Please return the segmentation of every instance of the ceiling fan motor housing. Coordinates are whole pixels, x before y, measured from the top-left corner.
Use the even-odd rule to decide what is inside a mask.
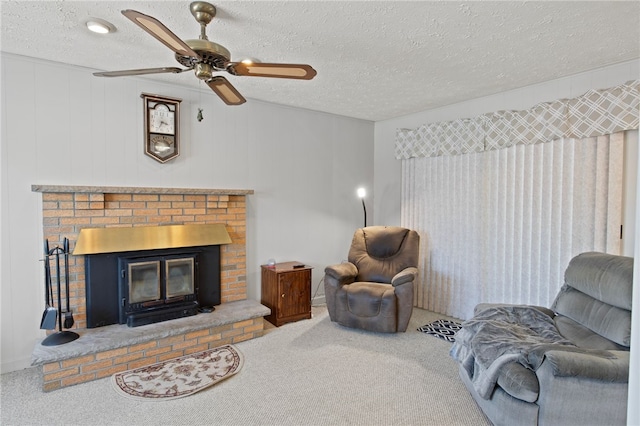
[[[230,52],[223,46],[208,40],[196,39],[198,40],[185,40],[185,43],[200,56],[201,60],[193,57],[176,54],[175,57],[177,61],[185,67],[192,68],[198,63],[205,63],[217,70],[224,71],[230,59]]]

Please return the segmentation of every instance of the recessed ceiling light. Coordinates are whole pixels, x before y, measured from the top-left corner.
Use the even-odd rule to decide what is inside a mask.
[[[109,22],[98,18],[89,18],[86,22],[86,26],[90,31],[101,34],[105,34],[113,32],[116,30],[115,26]]]

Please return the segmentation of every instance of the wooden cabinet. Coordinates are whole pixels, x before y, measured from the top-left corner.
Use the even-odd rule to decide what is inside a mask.
[[[277,326],[290,322],[311,318],[311,268],[298,262],[285,262],[276,264],[272,267],[261,265],[262,285],[262,292],[261,303],[271,309],[271,314],[265,317],[268,321]],[[293,268],[297,265],[303,265],[303,267]]]

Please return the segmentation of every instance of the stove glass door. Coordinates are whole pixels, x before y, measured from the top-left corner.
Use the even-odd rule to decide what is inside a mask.
[[[161,298],[160,278],[160,260],[131,263],[128,264],[129,287],[129,304],[139,303],[157,300]]]
[[[188,258],[172,259],[165,260],[166,294],[167,299],[192,294],[194,293],[194,260],[193,256]]]

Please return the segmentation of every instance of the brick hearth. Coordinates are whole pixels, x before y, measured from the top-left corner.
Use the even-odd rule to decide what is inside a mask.
[[[37,344],[32,355],[33,365],[43,365],[43,390],[48,391],[109,376],[115,373],[198,352],[226,344],[239,342],[262,336],[264,328],[264,316],[270,313],[269,309],[254,301],[242,300],[219,305],[214,312],[132,328],[119,324],[90,329],[76,329],[81,338],[66,344],[47,347]]]
[[[116,343],[119,339],[114,339],[113,347],[92,350],[75,349],[79,345],[98,329],[86,329],[86,307],[83,256],[69,256],[70,282],[70,304],[75,320],[74,328],[82,337],[74,342],[56,347],[44,347],[38,344],[34,353],[34,365],[43,365],[44,379],[43,389],[47,391],[92,380],[135,367],[262,335],[264,314],[269,310],[256,302],[246,301],[246,195],[252,194],[253,190],[233,190],[121,187],[33,185],[32,191],[42,193],[43,222],[43,237],[49,240],[50,247],[61,246],[65,237],[69,239],[72,252],[81,228],[120,227],[224,223],[233,243],[221,246],[221,307],[226,303],[244,301],[236,319],[226,308],[223,322],[215,318],[217,313],[197,315],[194,327],[170,335],[145,333],[147,337],[136,338],[129,344]],[[163,323],[162,329],[171,327],[181,319]],[[72,351],[64,351],[63,346],[74,347]],[[138,327],[143,330],[151,326]],[[203,315],[211,315],[210,320]]]

